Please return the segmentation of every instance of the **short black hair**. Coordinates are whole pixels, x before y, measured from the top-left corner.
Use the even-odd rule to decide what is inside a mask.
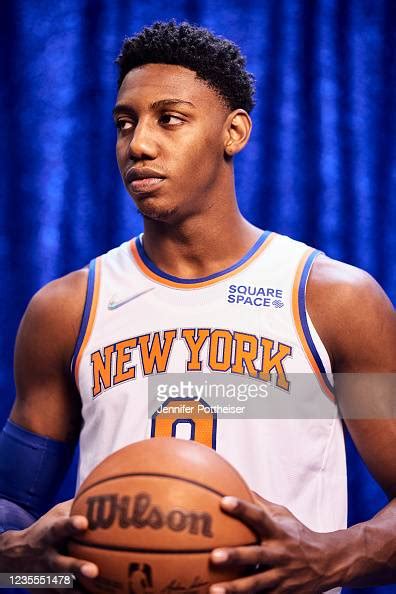
[[[215,35],[205,28],[199,27],[185,22],[178,24],[174,21],[167,22],[156,22],[145,28],[133,37],[125,39],[116,62],[119,67],[120,73],[118,83],[119,87],[129,71],[145,64],[156,63],[179,65],[191,70],[220,96],[231,110],[242,108],[249,113],[254,105],[254,76],[245,70],[246,60],[236,44],[224,38]]]

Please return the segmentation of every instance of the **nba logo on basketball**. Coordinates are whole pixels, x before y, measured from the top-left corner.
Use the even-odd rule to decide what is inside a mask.
[[[129,566],[129,580],[128,584],[129,588],[129,594],[150,594],[152,591],[152,571],[150,565],[143,563],[131,563]]]

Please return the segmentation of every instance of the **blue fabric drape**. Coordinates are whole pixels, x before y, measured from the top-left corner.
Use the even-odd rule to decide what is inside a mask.
[[[115,97],[117,72],[113,63],[123,38],[157,19],[190,20],[231,38],[241,46],[257,79],[257,105],[253,113],[254,129],[250,145],[236,161],[237,190],[242,211],[255,224],[293,236],[325,251],[329,255],[366,269],[382,284],[394,303],[396,299],[395,219],[396,209],[396,3],[392,0],[208,0],[176,0],[167,3],[101,0],[7,0],[0,5],[0,193],[1,315],[0,423],[6,419],[13,398],[12,375],[12,351],[17,326],[31,295],[47,281],[86,264],[91,258],[140,231],[142,223],[119,180],[114,153],[115,133],[110,115]],[[350,443],[348,447],[351,523],[368,518],[386,502],[383,494],[369,477]],[[60,497],[72,495],[73,475],[69,476]],[[396,592],[395,585],[377,591]]]

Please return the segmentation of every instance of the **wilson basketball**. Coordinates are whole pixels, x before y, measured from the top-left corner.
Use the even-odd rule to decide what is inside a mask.
[[[223,571],[210,563],[209,554],[215,547],[247,545],[257,543],[256,535],[240,521],[225,514],[220,508],[220,500],[225,495],[233,495],[253,502],[250,490],[236,470],[213,450],[196,442],[172,438],[154,438],[135,443],[114,453],[97,466],[80,487],[73,504],[71,513],[85,515],[89,521],[89,528],[80,540],[71,541],[69,547],[71,555],[97,563],[101,573],[95,580],[81,580],[84,586],[94,593],[156,594],[176,592],[203,594],[207,592],[210,584],[240,576],[236,568]]]

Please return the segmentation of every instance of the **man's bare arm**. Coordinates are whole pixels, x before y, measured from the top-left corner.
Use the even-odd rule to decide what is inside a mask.
[[[22,319],[16,340],[15,353],[15,372],[16,398],[11,414],[11,419],[28,430],[62,441],[74,441],[78,438],[81,422],[81,405],[80,398],[70,373],[70,364],[80,325],[84,305],[87,280],[87,270],[83,269],[72,273],[47,285],[33,297]]]
[[[70,374],[70,364],[80,325],[84,306],[88,272],[84,269],[70,274],[49,284],[36,294],[29,305],[21,323],[16,343],[15,360],[16,399],[11,415],[11,420],[28,431],[62,442],[76,442],[81,426],[81,403],[79,395]],[[0,535],[0,571],[52,571],[70,571],[88,576],[97,575],[97,569],[95,565],[60,554],[58,548],[72,535],[80,533],[87,528],[87,520],[81,517],[69,518],[69,504],[62,504],[54,508],[25,530],[17,531],[8,531]]]
[[[288,509],[256,497],[256,505],[233,498],[225,498],[222,502],[222,510],[239,518],[262,536],[262,546],[244,547],[215,550],[212,554],[212,561],[220,565],[262,566],[258,573],[226,583],[217,584],[211,587],[212,594],[222,594],[226,592],[250,593],[268,589],[277,594],[294,592],[302,593],[321,592],[336,586],[361,586],[396,582],[396,502],[395,498],[370,521],[342,530],[326,533],[317,533],[304,526]],[[336,392],[340,406],[359,407],[362,391],[360,380],[365,374],[395,372],[396,355],[396,322],[393,307],[377,283],[364,272],[321,256],[315,262],[309,279],[307,291],[307,308],[315,326],[329,353],[336,376]],[[352,436],[363,458],[375,477],[391,498],[396,497],[395,481],[396,421],[389,410],[389,418],[364,420],[354,419],[346,421]],[[390,394],[375,392],[372,398],[382,398],[378,405],[383,415],[391,401]],[[355,376],[352,382],[341,381],[345,374]]]
[[[345,412],[345,423],[358,450],[373,476],[382,487],[390,499],[390,503],[371,520],[333,534],[334,544],[339,552],[338,567],[341,583],[346,586],[359,586],[391,583],[396,581],[396,424],[395,411],[392,401],[395,397],[396,380],[391,378],[391,373],[396,379],[396,313],[390,301],[376,282],[364,271],[324,258],[319,258],[311,273],[308,307],[315,325],[333,358],[337,399],[341,412]],[[373,418],[353,418],[365,413]]]

